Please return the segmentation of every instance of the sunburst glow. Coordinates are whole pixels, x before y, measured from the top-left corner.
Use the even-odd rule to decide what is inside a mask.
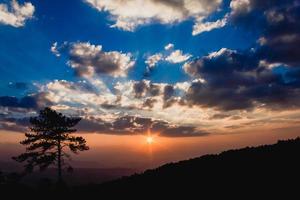
[[[153,137],[152,136],[148,136],[146,139],[146,141],[148,144],[152,144],[154,141]]]

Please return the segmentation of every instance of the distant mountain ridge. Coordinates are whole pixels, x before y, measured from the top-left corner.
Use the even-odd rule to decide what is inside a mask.
[[[238,197],[240,193],[244,195],[240,196],[242,200],[244,196],[257,196],[264,195],[269,197],[279,193],[286,195],[296,193],[299,197],[300,187],[300,175],[300,138],[289,140],[279,141],[275,144],[256,147],[247,147],[242,149],[226,151],[216,155],[207,155],[192,159],[164,165],[156,169],[148,170],[141,174],[137,174],[129,177],[125,177],[115,181],[109,182],[88,188],[80,188],[79,193],[90,194],[99,193],[113,197],[122,194],[123,197],[139,197],[139,194],[147,194],[147,197],[158,197],[163,195],[169,197],[175,197],[188,195],[192,196],[196,195],[200,197],[202,196],[219,197],[225,196]]]
[[[7,194],[14,196],[30,197],[32,199],[55,199],[58,195],[67,199],[171,199],[242,199],[299,199],[300,183],[300,138],[290,140],[279,141],[275,144],[256,147],[248,147],[241,149],[225,151],[219,154],[202,156],[198,158],[167,164],[155,169],[148,170],[143,173],[121,178],[114,181],[107,182],[100,184],[92,184],[61,188],[54,185],[48,185],[45,183],[36,188],[32,188],[17,184],[15,185],[3,185],[2,194]]]

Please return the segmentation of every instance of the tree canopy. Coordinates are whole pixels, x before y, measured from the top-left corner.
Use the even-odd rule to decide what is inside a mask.
[[[19,143],[26,146],[26,152],[16,157],[13,157],[13,159],[19,162],[26,162],[25,166],[26,172],[31,172],[37,166],[41,171],[47,168],[51,165],[56,165],[58,170],[58,180],[60,181],[62,178],[62,168],[67,165],[66,158],[70,158],[69,152],[77,154],[81,151],[84,151],[89,149],[84,138],[79,136],[73,136],[69,134],[73,133],[77,131],[74,127],[78,124],[81,118],[77,117],[68,117],[50,108],[46,107],[45,109],[41,110],[38,116],[30,118],[30,122],[31,126],[29,127],[30,133],[25,133],[26,139],[25,139]],[[68,165],[67,168],[72,169],[70,165]],[[68,151],[64,151],[67,149]]]

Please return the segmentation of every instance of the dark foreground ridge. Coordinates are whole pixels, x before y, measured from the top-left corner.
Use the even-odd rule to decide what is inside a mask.
[[[69,197],[87,199],[102,199],[100,198],[108,199],[119,197],[125,198],[132,197],[143,199],[153,197],[181,197],[182,199],[196,196],[198,200],[202,197],[236,197],[242,199],[249,197],[254,197],[254,199],[261,197],[274,197],[280,194],[285,196],[292,195],[298,199],[300,190],[300,167],[300,138],[292,140],[280,141],[273,145],[267,145],[256,147],[249,147],[237,150],[232,150],[221,153],[217,155],[207,155],[197,158],[179,162],[167,164],[152,170],[148,170],[143,173],[101,184],[89,185],[72,188],[64,189],[65,194]],[[46,190],[48,194],[56,196],[57,190]],[[34,196],[33,192],[40,192],[33,189],[30,193]]]

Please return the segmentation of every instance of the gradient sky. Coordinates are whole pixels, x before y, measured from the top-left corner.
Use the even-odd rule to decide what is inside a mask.
[[[294,0],[110,0],[75,0],[71,1],[53,0],[0,0],[0,135],[1,161],[22,150],[17,144],[28,124],[28,117],[36,115],[44,106],[49,106],[65,114],[83,117],[78,127],[79,134],[84,134],[92,147],[90,151],[80,156],[80,160],[90,166],[121,167],[150,167],[167,162],[188,158],[206,153],[218,152],[225,149],[273,142],[277,139],[299,136],[300,114],[300,0]],[[150,146],[144,142],[149,130],[154,137],[154,143]]]

